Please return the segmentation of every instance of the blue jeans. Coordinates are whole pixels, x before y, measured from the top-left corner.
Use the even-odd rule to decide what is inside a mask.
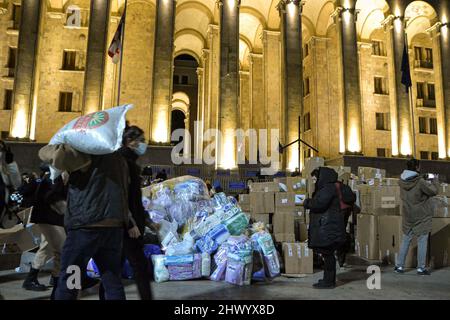
[[[72,273],[66,273],[68,266],[79,266],[81,273],[81,283],[86,274],[87,265],[90,258],[93,258],[99,270],[105,291],[105,298],[108,300],[125,300],[125,294],[123,285],[121,281],[121,257],[123,241],[123,228],[92,228],[90,229],[80,229],[68,231],[66,240],[64,244],[61,256],[61,271],[55,295],[55,300],[76,300],[78,293],[78,289],[69,289],[67,286],[67,280],[73,279]]]
[[[426,265],[427,250],[428,240],[428,234],[423,234],[425,235],[418,236],[418,241],[417,268],[420,269],[425,269]],[[408,252],[410,244],[414,236],[411,230],[408,234],[404,234],[399,254],[397,267],[404,267],[405,262]]]

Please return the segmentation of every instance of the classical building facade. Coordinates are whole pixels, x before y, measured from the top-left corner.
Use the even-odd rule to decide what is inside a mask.
[[[241,146],[235,137],[233,129],[269,129],[268,138],[261,135],[258,139],[267,139],[269,152],[275,148],[269,133],[273,129],[275,139],[285,145],[299,137],[319,150],[319,155],[331,159],[345,153],[361,154],[371,157],[392,157],[414,155],[418,158],[449,159],[450,153],[450,1],[368,0],[92,0],[0,0],[0,129],[2,136],[46,143],[60,127],[75,117],[125,103],[136,105],[128,114],[128,121],[145,129],[148,140],[152,143],[170,143],[172,131],[184,124],[192,139],[185,138],[186,150],[193,154],[208,144],[202,133],[211,128],[221,130],[223,136],[216,143],[217,165],[224,168],[235,168]],[[281,167],[292,170],[316,152],[304,145],[292,144],[281,156]],[[123,13],[126,11],[122,63],[114,64],[106,53]],[[408,52],[412,85],[408,92],[402,81],[404,58]],[[252,151],[246,142],[244,149],[248,159]]]

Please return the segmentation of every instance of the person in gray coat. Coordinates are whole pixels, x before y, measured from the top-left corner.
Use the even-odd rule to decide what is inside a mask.
[[[403,210],[402,228],[403,234],[403,238],[397,264],[394,270],[397,273],[404,273],[404,265],[411,241],[415,236],[418,240],[418,258],[417,273],[420,275],[430,275],[430,273],[426,268],[426,261],[428,240],[428,236],[432,229],[433,206],[431,198],[438,194],[439,184],[437,178],[429,179],[420,174],[420,163],[417,159],[412,159],[407,162],[407,170],[403,170],[399,184],[401,191],[401,195]]]

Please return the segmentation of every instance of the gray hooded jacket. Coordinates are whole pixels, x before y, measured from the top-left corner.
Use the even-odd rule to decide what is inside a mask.
[[[401,191],[401,195],[403,210],[403,233],[407,234],[412,230],[414,235],[419,236],[431,232],[432,228],[433,206],[432,197],[438,194],[439,184],[437,181],[431,182],[427,181],[415,171],[405,170],[402,174],[399,183]]]

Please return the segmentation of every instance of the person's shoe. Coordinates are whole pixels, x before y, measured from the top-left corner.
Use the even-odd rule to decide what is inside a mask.
[[[317,287],[325,280],[321,279],[319,280],[318,281],[318,282],[313,284],[313,287]]]
[[[417,268],[417,274],[422,276],[427,275],[431,275],[431,273],[426,269],[419,268],[418,270]]]
[[[318,289],[334,289],[335,287],[335,283],[328,283],[324,281],[320,281],[315,285],[313,285],[313,288]]]
[[[38,276],[39,270],[31,268],[29,273],[26,278],[22,286],[25,290],[36,291],[43,291],[48,290],[46,286],[39,283],[37,276]]]
[[[397,267],[397,265],[394,269],[394,272],[399,274],[403,274],[405,272],[403,268],[401,267]]]

